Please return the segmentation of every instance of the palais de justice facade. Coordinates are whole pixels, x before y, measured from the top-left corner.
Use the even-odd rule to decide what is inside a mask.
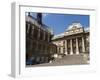
[[[81,54],[85,54],[85,53],[89,54],[89,28],[84,28],[79,22],[75,22],[70,25],[68,27],[65,32],[62,33],[54,36],[52,40],[52,41],[57,47],[57,54],[62,54],[69,55],[78,54],[76,55]]]

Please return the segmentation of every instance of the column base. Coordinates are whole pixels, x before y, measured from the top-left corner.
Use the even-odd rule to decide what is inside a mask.
[[[63,54],[67,55],[69,53],[66,52]]]
[[[70,52],[70,55],[73,55],[73,52]]]
[[[76,52],[77,56],[79,53],[80,52]]]

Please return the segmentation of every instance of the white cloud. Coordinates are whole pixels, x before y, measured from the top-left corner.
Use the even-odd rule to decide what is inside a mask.
[[[48,13],[44,13],[42,14],[43,18],[47,17],[49,14]]]

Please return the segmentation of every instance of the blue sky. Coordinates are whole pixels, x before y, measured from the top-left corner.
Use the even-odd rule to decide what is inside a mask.
[[[54,34],[59,34],[65,31],[72,22],[77,22],[77,21],[81,23],[83,26],[84,27],[89,27],[89,15],[85,15],[73,14],[56,14],[46,13],[41,14],[43,15],[42,20],[43,23],[50,27],[54,30]],[[31,13],[31,15],[34,15],[32,16],[36,17],[36,13]]]

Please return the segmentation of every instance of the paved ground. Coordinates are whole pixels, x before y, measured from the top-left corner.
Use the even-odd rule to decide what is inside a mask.
[[[64,57],[60,59],[56,59],[51,63],[46,63],[34,65],[30,65],[33,66],[55,66],[68,65],[77,65],[84,64],[88,64],[85,58],[81,55],[66,55],[68,56],[64,56]]]

